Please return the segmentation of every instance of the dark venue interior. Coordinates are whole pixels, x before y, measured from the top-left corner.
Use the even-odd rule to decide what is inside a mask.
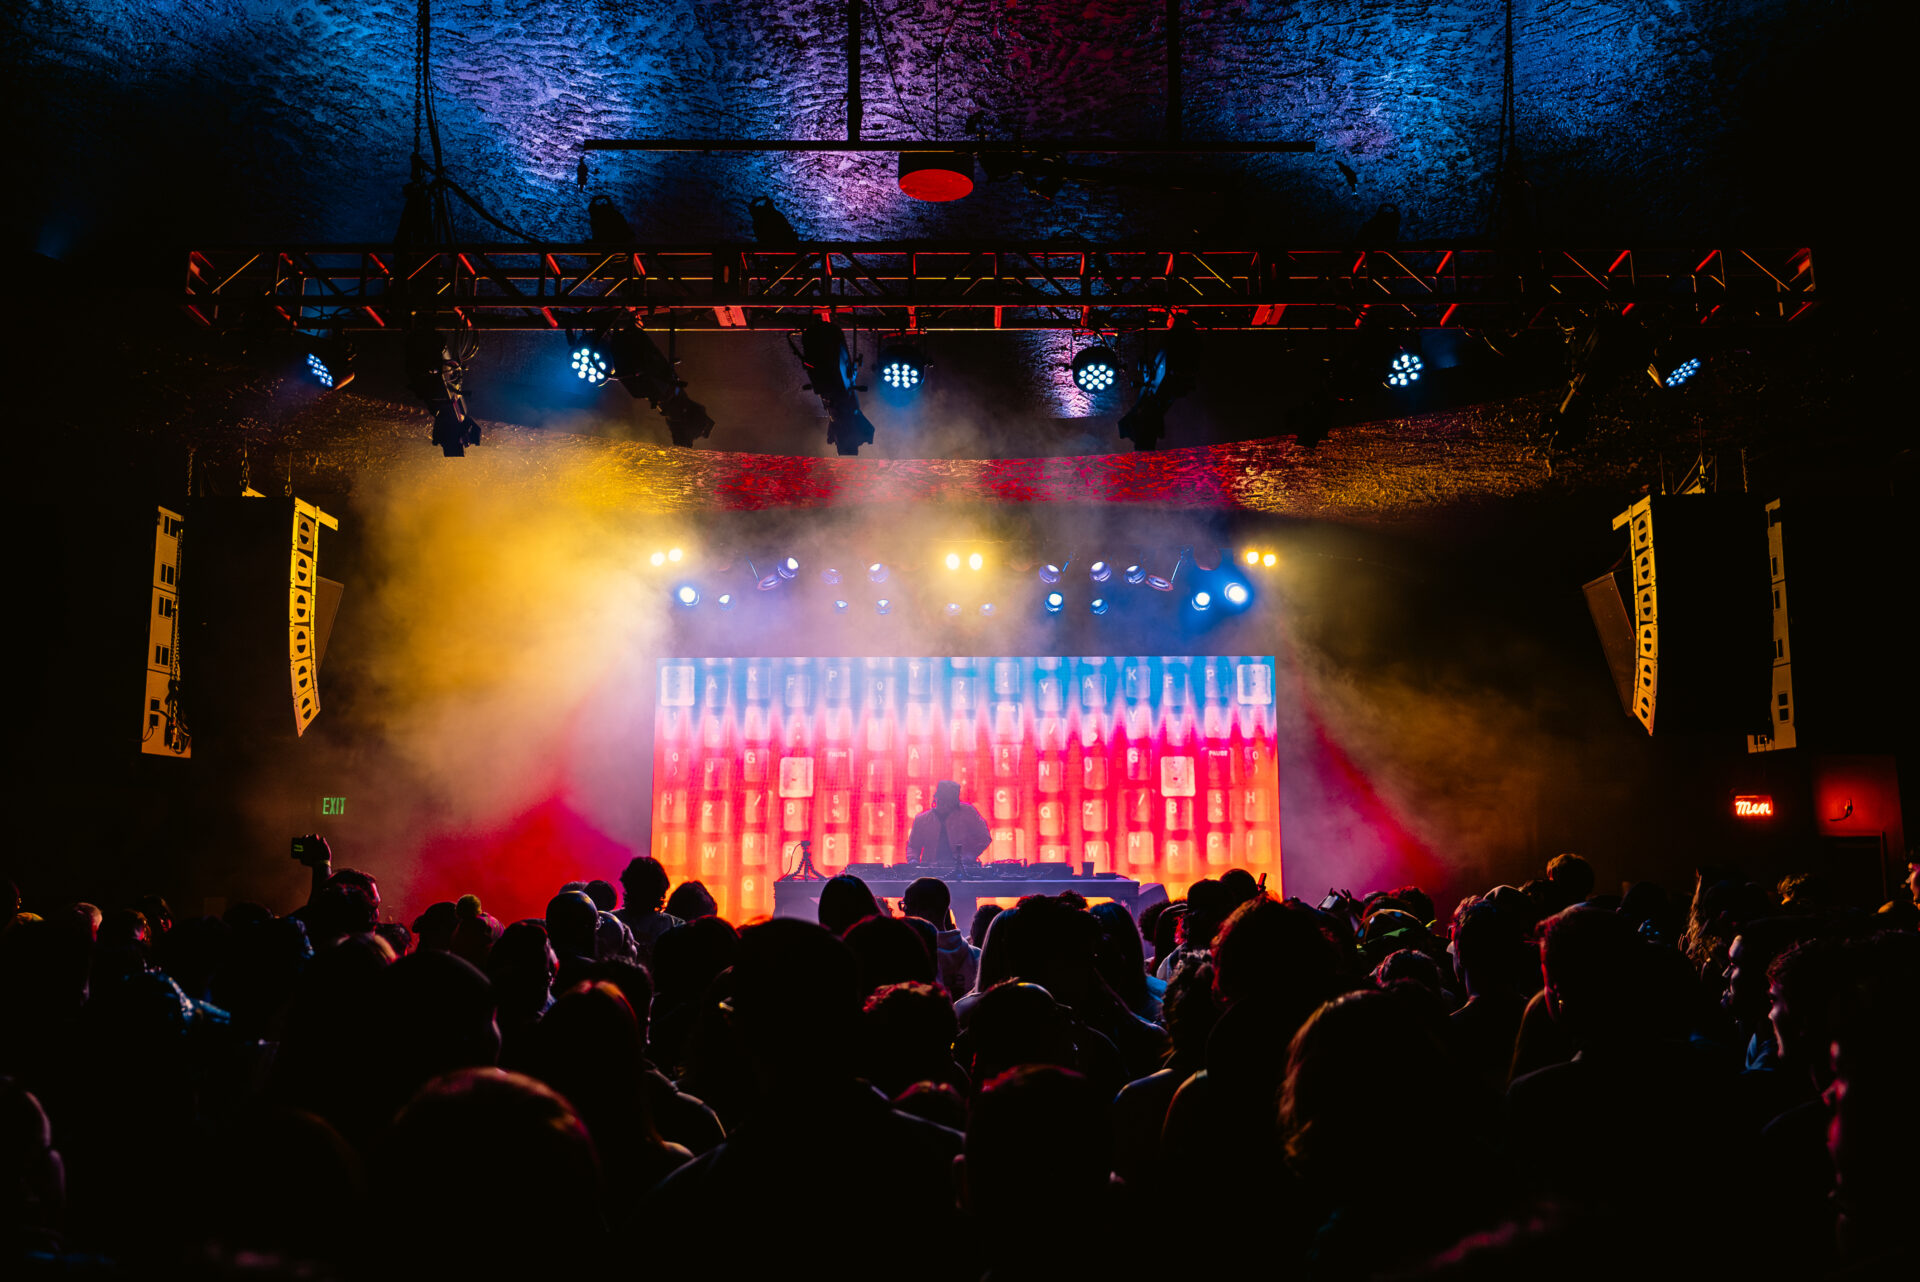
[[[1214,0],[602,0],[19,0],[0,15],[12,171],[5,226],[16,692],[0,890],[0,1251],[5,1276],[392,1278],[548,1275],[1155,1278],[1242,1270],[1309,1278],[1912,1277],[1920,1173],[1920,869],[1902,821],[1919,776],[1910,332],[1890,163],[1906,70],[1892,10],[1843,0]]]

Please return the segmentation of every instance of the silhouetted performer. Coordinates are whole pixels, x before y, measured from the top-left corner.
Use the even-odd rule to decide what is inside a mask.
[[[908,859],[913,862],[941,865],[972,866],[992,842],[985,819],[973,805],[960,801],[958,782],[944,779],[936,785],[934,806],[915,817],[908,840]]]

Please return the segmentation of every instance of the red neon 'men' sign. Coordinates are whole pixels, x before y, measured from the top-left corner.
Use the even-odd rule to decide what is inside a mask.
[[[1735,797],[1733,802],[1734,813],[1737,817],[1750,818],[1772,817],[1774,813],[1773,799],[1766,795],[1741,795]]]

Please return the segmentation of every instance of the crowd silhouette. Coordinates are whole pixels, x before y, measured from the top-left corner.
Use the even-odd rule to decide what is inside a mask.
[[[1681,895],[1646,882],[1606,895],[1586,859],[1563,854],[1526,885],[1501,885],[1441,913],[1418,887],[1282,901],[1236,869],[1141,913],[1067,893],[984,907],[961,929],[946,884],[923,878],[893,907],[849,875],[822,884],[817,919],[728,923],[698,881],[674,887],[653,858],[558,888],[542,917],[501,924],[471,895],[398,922],[372,876],[317,862],[310,900],[285,916],[243,903],[216,917],[177,919],[157,895],[117,908],[0,901],[0,1274],[404,1279],[533,1276],[1169,1277],[1250,1272],[1302,1278],[1915,1277],[1914,1210],[1920,1206],[1920,914],[1908,893],[1875,913],[1831,904],[1810,876],[1766,886],[1707,870]]]

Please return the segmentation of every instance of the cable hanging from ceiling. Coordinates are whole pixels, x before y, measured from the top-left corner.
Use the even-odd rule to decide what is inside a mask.
[[[480,201],[447,174],[431,71],[431,0],[418,0],[415,51],[414,104],[414,133],[410,180],[404,189],[406,198],[398,240],[402,246],[444,245],[457,244],[448,197],[449,192],[485,222],[521,242],[537,243],[537,238],[493,215]],[[430,167],[423,153],[423,141],[431,148],[432,160]]]

